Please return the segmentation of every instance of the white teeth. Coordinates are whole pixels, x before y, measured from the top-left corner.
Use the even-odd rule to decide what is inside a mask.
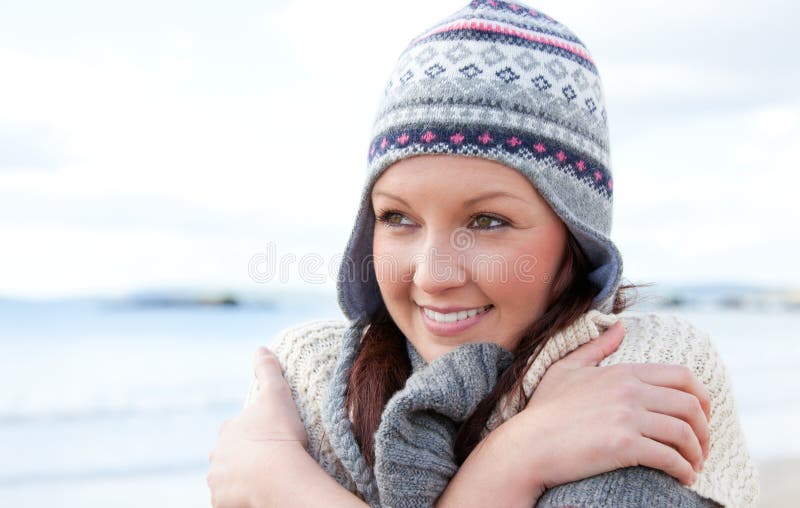
[[[454,312],[445,314],[434,311],[427,308],[423,308],[424,313],[430,318],[438,322],[450,323],[463,320],[484,312],[488,310],[492,305],[488,305],[483,307],[462,311]]]

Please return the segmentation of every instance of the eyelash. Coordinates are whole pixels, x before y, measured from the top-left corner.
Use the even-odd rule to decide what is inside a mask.
[[[379,210],[376,215],[376,220],[381,223],[386,227],[390,228],[401,227],[406,227],[409,225],[403,224],[394,224],[390,222],[391,216],[396,215],[404,216],[401,212],[389,209],[387,210]],[[504,227],[509,225],[508,221],[505,220],[488,212],[478,212],[471,217],[471,222],[477,218],[482,217],[488,217],[493,220],[500,222],[500,224],[498,225],[486,227],[477,227],[473,229],[482,230],[492,230]]]

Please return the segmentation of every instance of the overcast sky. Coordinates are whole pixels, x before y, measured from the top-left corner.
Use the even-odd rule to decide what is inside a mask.
[[[274,247],[276,257],[320,255],[325,264],[317,270],[331,288],[334,280],[326,274],[346,245],[364,176],[369,130],[385,80],[407,40],[436,20],[466,5],[466,0],[408,1],[180,2],[172,1],[98,2],[0,2],[0,296],[43,297],[123,293],[144,288],[184,286],[254,290],[303,285],[297,265],[287,267],[289,282],[254,283],[248,271],[248,261]],[[799,9],[794,1],[584,1],[548,0],[530,4],[570,27],[588,47],[597,63],[607,98],[615,189],[614,239],[623,253],[626,277],[635,282],[689,283],[726,282],[800,286],[800,204],[800,44],[797,33]]]

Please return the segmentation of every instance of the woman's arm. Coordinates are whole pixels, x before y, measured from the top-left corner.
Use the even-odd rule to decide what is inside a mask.
[[[281,507],[297,507],[320,506],[366,508],[367,504],[340,485],[312,458],[302,446],[293,444],[280,451],[273,467],[267,466],[262,473],[262,480],[257,484],[252,496],[250,506],[254,508]]]
[[[255,371],[258,390],[251,390],[246,407],[240,414],[222,425],[217,442],[209,458],[211,465],[207,478],[213,508],[316,506],[321,504],[346,507],[367,506],[360,499],[338,484],[306,451],[307,436],[277,359],[268,349],[260,348],[255,357]]]
[[[630,466],[644,465],[667,472],[685,484],[692,484],[708,450],[708,415],[710,411],[709,393],[684,367],[665,365],[619,365],[597,368],[597,364],[619,347],[623,331],[620,323],[589,343],[585,344],[551,366],[542,379],[525,409],[498,427],[473,451],[439,500],[439,506],[479,506],[484,504],[482,496],[490,495],[493,504],[512,506],[533,506],[546,489],[575,482]],[[629,473],[615,473],[618,478]]]

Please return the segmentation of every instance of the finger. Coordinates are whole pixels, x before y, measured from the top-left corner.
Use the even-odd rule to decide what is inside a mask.
[[[616,350],[621,342],[624,335],[624,328],[622,322],[619,320],[598,336],[598,337],[583,345],[561,359],[559,363],[566,364],[573,368],[591,366],[596,366],[607,356]]]
[[[691,394],[697,398],[702,408],[707,420],[710,420],[711,412],[710,394],[708,390],[697,378],[689,368],[681,365],[676,365],[653,363],[642,363],[640,364],[632,364],[634,375],[645,383],[671,388],[683,391]]]
[[[661,470],[680,481],[685,485],[691,485],[696,478],[696,474],[691,465],[678,451],[671,447],[660,442],[644,437],[635,444],[636,449],[635,452],[638,464],[656,469]]]
[[[708,456],[710,436],[708,422],[698,399],[693,395],[680,390],[647,384],[644,384],[644,406],[647,410],[679,418],[690,425],[700,444],[704,459]]]
[[[276,356],[266,348],[261,347],[255,352],[254,372],[261,390],[277,382],[283,382],[283,375],[281,366]]]
[[[645,412],[645,416],[642,418],[641,433],[646,437],[676,448],[687,462],[698,472],[703,465],[702,450],[698,439],[690,425],[683,420],[659,413],[651,412]]]

